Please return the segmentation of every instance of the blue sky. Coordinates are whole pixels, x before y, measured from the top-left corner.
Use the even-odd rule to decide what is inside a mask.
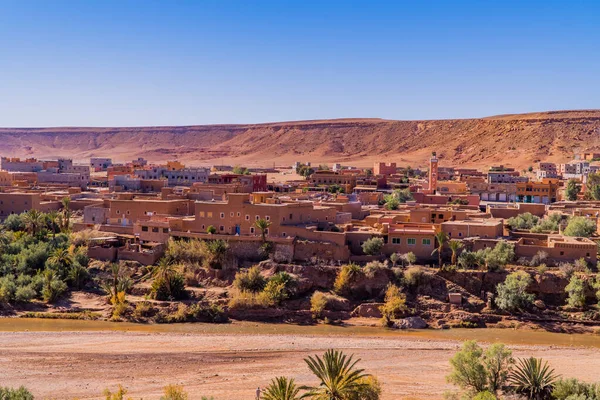
[[[498,114],[563,109],[600,108],[600,1],[361,1],[188,1],[0,0],[0,127],[185,125],[219,123],[250,123],[291,120],[356,117],[376,117],[392,119],[430,119],[479,117]]]

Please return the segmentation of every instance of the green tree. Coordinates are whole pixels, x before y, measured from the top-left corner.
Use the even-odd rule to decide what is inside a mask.
[[[452,372],[447,376],[447,380],[472,394],[487,391],[495,394],[507,383],[513,362],[512,353],[504,344],[496,343],[489,346],[485,351],[474,340],[464,342],[460,351],[456,353],[450,361]]]
[[[528,273],[524,271],[517,271],[508,275],[504,282],[497,285],[497,297],[495,300],[497,306],[502,310],[512,312],[524,309],[530,306],[534,299],[534,295],[527,292],[527,287],[531,284],[532,279]]]
[[[572,275],[570,279],[569,283],[565,288],[565,292],[568,294],[567,303],[570,307],[581,308],[585,306],[585,284],[584,280],[576,275]]]
[[[566,200],[573,201],[577,200],[577,197],[580,192],[581,188],[577,180],[573,179],[569,179],[567,185],[565,193]]]
[[[367,376],[362,369],[355,368],[360,359],[354,360],[352,355],[348,357],[340,351],[330,349],[326,351],[322,358],[318,356],[310,356],[304,360],[311,371],[319,380],[320,384],[315,387],[304,387],[308,391],[307,396],[317,399],[338,400],[345,400],[357,390],[360,390],[364,384],[360,381]]]
[[[48,257],[48,262],[56,266],[63,277],[67,272],[67,271],[71,266],[73,264],[73,260],[72,256],[67,249],[60,247],[53,250],[49,258]]]
[[[262,400],[298,400],[302,398],[299,396],[300,388],[295,384],[295,380],[292,378],[289,379],[285,377],[278,377],[273,379],[269,385],[264,390],[261,397]]]
[[[213,225],[209,225],[207,228],[207,233],[210,234],[216,234],[217,230]]]
[[[209,240],[203,242],[204,263],[206,267],[213,269],[222,269],[226,260],[227,255],[229,251],[229,246],[227,242],[223,240]]]
[[[171,294],[171,282],[172,278],[177,272],[177,271],[172,261],[169,257],[162,257],[157,264],[153,269],[153,275],[155,279],[160,279],[164,280],[167,291]]]
[[[379,255],[384,245],[384,241],[382,238],[378,237],[372,237],[364,242],[362,245],[362,249],[365,254],[370,255]]]
[[[526,396],[527,399],[534,400],[540,400],[549,399],[550,397],[557,377],[552,369],[542,359],[530,357],[526,359],[521,359],[516,367],[509,376],[509,381],[513,389],[519,394]]]
[[[563,233],[567,236],[586,237],[592,236],[596,231],[596,225],[592,220],[582,216],[571,217],[568,224]]]
[[[63,207],[62,214],[63,218],[63,222],[62,231],[65,232],[69,231],[70,227],[70,220],[71,214],[70,205],[71,201],[70,197],[64,197],[61,202]]]

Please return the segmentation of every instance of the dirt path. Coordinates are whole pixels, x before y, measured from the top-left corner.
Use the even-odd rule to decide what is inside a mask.
[[[310,354],[320,353],[331,347],[347,351],[362,359],[361,365],[380,378],[384,385],[384,399],[441,398],[445,390],[453,389],[444,382],[448,369],[448,360],[461,343],[454,341],[415,339],[411,338],[280,335],[232,335],[118,332],[1,332],[0,337],[0,381],[4,385],[26,385],[38,398],[71,399],[97,399],[105,387],[115,387],[120,383],[127,387],[134,398],[159,399],[162,386],[170,383],[183,384],[193,400],[212,395],[217,400],[252,399],[257,386],[265,386],[272,377],[279,375],[293,376],[301,384],[315,383],[302,359]],[[591,381],[596,380],[600,369],[600,349],[544,346],[512,346],[517,356],[541,356],[548,360],[559,372]]]

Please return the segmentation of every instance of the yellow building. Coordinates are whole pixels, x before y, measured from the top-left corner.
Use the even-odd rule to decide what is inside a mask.
[[[551,179],[547,178],[539,182],[521,182],[517,183],[517,201],[527,203],[537,203],[548,204],[557,201],[558,179]]]

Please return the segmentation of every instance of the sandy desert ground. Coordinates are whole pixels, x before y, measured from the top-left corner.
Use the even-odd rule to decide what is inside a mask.
[[[99,399],[103,389],[121,383],[128,388],[133,398],[158,399],[163,386],[169,383],[183,384],[193,400],[212,395],[217,400],[252,399],[257,386],[265,386],[272,377],[279,375],[293,376],[301,384],[316,383],[302,360],[308,355],[321,353],[331,347],[344,350],[361,358],[361,366],[377,376],[383,383],[384,399],[441,399],[445,391],[453,388],[444,381],[449,369],[448,360],[460,345],[459,341],[416,338],[412,337],[299,335],[295,334],[225,334],[165,333],[92,331],[88,332],[0,332],[0,381],[4,385],[26,385],[38,398],[73,399]],[[516,356],[536,356],[546,358],[560,373],[592,381],[596,380],[600,371],[600,348],[562,347],[547,345],[520,345],[512,347]]]

